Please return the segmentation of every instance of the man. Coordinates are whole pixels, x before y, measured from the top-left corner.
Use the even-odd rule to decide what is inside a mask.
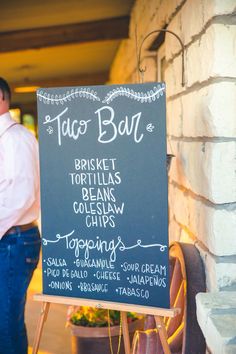
[[[33,135],[25,128],[21,125],[16,123],[11,117],[9,111],[11,93],[8,84],[4,79],[0,78],[0,354],[26,354],[28,345],[25,325],[24,320],[24,313],[26,297],[26,292],[30,281],[39,259],[40,243],[40,238],[38,228],[35,222],[37,220],[39,212],[39,180],[38,151],[37,142]]]

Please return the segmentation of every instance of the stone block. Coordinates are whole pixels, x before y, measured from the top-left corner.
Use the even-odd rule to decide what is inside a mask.
[[[197,310],[197,316],[199,324],[206,339],[207,344],[212,353],[217,354],[229,354],[235,345],[236,341],[236,292],[221,292],[219,293],[201,293],[197,294],[196,298]]]
[[[135,32],[137,28],[138,40],[138,47],[140,47],[142,39],[149,33],[155,30],[163,28],[170,20],[174,15],[178,7],[186,0],[168,0],[162,1],[158,0],[142,1],[138,0],[140,1],[136,1],[131,14],[130,32],[130,36],[135,42]],[[159,34],[153,34],[150,38],[146,40],[143,48],[145,51],[158,35]]]
[[[202,35],[205,27],[210,20],[214,17],[221,15],[228,15],[233,13],[236,8],[234,0],[229,0],[225,1],[219,0],[205,0],[199,1],[193,0],[189,0],[185,2],[182,8],[171,21],[168,26],[168,30],[175,32],[181,39],[185,46],[188,45]],[[173,56],[180,52],[181,48],[178,41],[175,37],[171,35],[166,35],[166,56],[167,60],[171,60]],[[227,18],[225,18],[225,21],[227,25]]]
[[[209,242],[209,247],[213,252],[214,254],[219,255],[231,255],[236,254],[236,242],[235,238],[236,222],[236,209],[232,207],[232,211],[230,206],[228,206],[228,210],[218,209],[215,210],[212,215],[212,225],[211,223],[212,236]]]
[[[181,225],[186,228],[209,249],[212,254],[218,256],[227,256],[236,255],[236,244],[235,240],[236,220],[236,209],[230,206],[226,206],[225,209],[209,203],[202,199],[192,193],[179,188],[171,183],[169,186],[169,208],[174,219]]]
[[[183,88],[182,83],[182,60],[181,56],[177,56],[173,62],[169,63],[165,71],[165,79],[167,87],[167,92],[166,90],[167,98],[170,98],[175,95],[183,92],[187,90],[187,86],[186,84]],[[185,72],[185,78],[186,76],[186,70]]]
[[[182,64],[181,55],[176,56],[173,61],[169,62],[165,74],[166,82],[168,86],[167,97],[170,98],[175,95],[182,93],[194,85],[198,84],[199,87],[202,82],[206,83],[209,79],[216,78],[236,78],[236,53],[235,48],[236,26],[226,26],[222,24],[212,24],[201,37],[187,48],[185,52],[185,87],[181,87]]]
[[[212,11],[214,15],[226,15],[234,13],[236,10],[236,5],[235,0],[223,0],[225,1],[219,0],[214,0],[208,1],[210,0],[204,0],[204,10],[207,14],[208,10],[207,12],[208,7],[209,9],[213,8],[214,9]]]
[[[186,1],[184,0],[164,0],[166,1],[161,1],[160,6],[156,7],[156,9],[154,13],[154,16],[152,17],[148,28],[149,32],[153,30],[160,29],[170,22],[171,19],[175,17],[175,14],[180,6]],[[148,5],[149,7],[149,2]]]
[[[180,242],[184,243],[193,244],[194,244],[195,241],[194,240],[191,236],[186,230],[182,228],[181,231],[180,238]]]
[[[195,36],[201,33],[206,22],[203,9],[204,7],[203,1],[187,0],[182,8],[171,21],[168,26],[168,30],[172,31],[178,35],[182,41],[185,46],[192,42]],[[181,52],[181,46],[177,38],[170,34],[166,36],[166,57],[167,61],[171,60],[176,54]]]
[[[181,229],[178,223],[173,219],[171,221],[170,219],[169,226],[169,243],[171,243],[175,241],[179,241],[180,239]]]
[[[183,135],[186,137],[230,137],[234,138],[236,135],[236,105],[231,104],[236,101],[236,84],[232,82],[220,82],[211,84],[198,90],[185,95],[182,97],[183,131]]]
[[[201,243],[197,242],[195,244],[199,251],[204,263],[206,274],[206,282],[207,290],[211,292],[218,291],[236,289],[236,256],[227,256],[221,257],[215,256],[209,252],[209,251],[202,247]]]
[[[182,99],[181,97],[174,100],[168,101],[167,104],[167,134],[171,136],[180,137],[182,136],[182,126],[183,108]],[[168,86],[167,89],[168,91]]]
[[[236,352],[236,343],[228,343],[225,349],[225,354],[235,354]]]
[[[236,160],[235,158],[236,154],[236,141],[222,142],[215,144],[211,143],[205,148],[210,150],[208,152],[211,156],[211,169],[210,167],[211,175],[211,196],[210,200],[215,203],[232,203],[236,201],[236,172],[235,174]]]
[[[218,26],[216,23],[213,27],[213,35],[215,40],[214,49],[214,54],[215,58],[212,71],[211,76],[220,76],[236,78],[236,55],[235,46],[236,30],[236,26],[232,25],[232,26],[220,24]],[[224,55],[221,54],[224,53]]]
[[[165,45],[166,59],[167,61],[171,60],[174,56],[175,55],[181,51],[181,45],[179,41],[175,36],[170,33],[166,33],[165,40]],[[168,26],[167,29],[177,34],[183,42],[182,22],[182,18],[181,13],[178,13],[172,20]]]
[[[236,57],[235,46],[236,26],[226,26],[222,24],[213,24],[208,28],[199,41],[195,42],[187,49],[186,58],[186,66],[187,86],[189,87],[198,82],[202,82],[214,77],[229,77],[234,78],[236,75]]]
[[[219,75],[214,75],[214,64],[217,60],[215,57],[215,49],[216,35],[215,26],[217,25],[211,25],[207,30],[201,37],[199,40],[194,42],[191,46],[187,48],[186,55],[186,75],[187,87],[191,87],[192,85],[206,81],[210,78]]]
[[[184,5],[181,12],[181,27],[183,35],[183,40],[185,45],[186,45],[193,40],[194,36],[198,35],[202,30],[206,22],[203,5],[204,1],[202,1],[188,0]]]
[[[215,142],[177,141],[172,140],[171,143],[175,157],[172,162],[170,173],[170,177],[179,184],[216,204],[231,203],[236,202],[236,182],[235,165],[236,143],[235,141],[223,142]]]
[[[170,184],[169,187],[169,207],[175,219],[178,223],[187,227],[189,227],[189,219],[190,215],[189,204],[189,197],[182,191],[178,188]]]

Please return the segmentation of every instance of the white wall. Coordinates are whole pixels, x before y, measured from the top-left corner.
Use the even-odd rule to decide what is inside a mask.
[[[181,48],[175,37],[167,34],[165,43],[168,65],[165,73],[167,88],[167,117],[168,133],[173,151],[176,156],[172,163],[169,188],[170,202],[170,240],[182,239],[189,242],[199,240],[209,252],[204,253],[207,268],[211,263],[211,270],[207,270],[211,274],[208,278],[208,290],[220,289],[236,283],[236,275],[231,256],[228,262],[226,256],[236,255],[236,107],[236,28],[232,13],[236,7],[235,0],[175,0],[155,1],[137,0],[132,11],[130,27],[130,39],[122,42],[112,66],[109,83],[121,83],[138,82],[137,65],[136,34],[139,47],[143,37],[155,29],[159,29],[168,24],[167,28],[179,35],[185,46],[185,87],[181,87]],[[142,65],[148,67],[143,81],[156,81],[156,61],[144,49]],[[224,281],[223,266],[214,276],[215,268],[219,266],[220,256],[224,256],[224,265],[228,263],[229,267]]]
[[[122,42],[111,68],[110,83],[118,84],[122,83],[139,82],[137,71],[137,50],[143,38],[153,30],[160,29],[167,24],[167,28],[179,35],[185,45],[185,87],[181,87],[181,48],[175,37],[167,34],[165,42],[167,65],[165,74],[167,89],[167,130],[175,157],[171,165],[169,187],[170,225],[169,231],[170,239],[191,242],[196,242],[205,263],[208,291],[215,291],[236,289],[236,21],[235,16],[236,4],[234,0],[137,0],[132,11],[130,26],[130,39]],[[148,66],[143,81],[156,81],[156,61],[153,54],[144,50],[142,66]],[[150,42],[146,41],[146,48]]]

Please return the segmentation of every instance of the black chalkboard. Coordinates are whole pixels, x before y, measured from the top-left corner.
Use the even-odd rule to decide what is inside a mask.
[[[42,89],[37,90],[40,154],[42,225],[43,261],[43,293],[46,294],[167,308],[169,307],[168,240],[168,212],[167,191],[165,86],[162,82],[143,84],[112,86],[74,87]]]

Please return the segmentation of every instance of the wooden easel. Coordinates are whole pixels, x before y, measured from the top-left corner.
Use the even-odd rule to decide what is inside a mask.
[[[166,309],[142,306],[138,305],[134,305],[109,302],[84,299],[65,297],[48,295],[38,294],[34,296],[34,300],[42,302],[41,312],[38,323],[33,346],[33,350],[32,354],[37,354],[43,329],[44,323],[46,322],[51,302],[52,303],[79,306],[87,306],[112,310],[117,310],[121,312],[121,317],[122,329],[124,342],[125,354],[131,354],[131,349],[128,326],[127,317],[127,311],[136,312],[141,314],[145,314],[149,313],[154,315],[157,327],[160,335],[160,339],[164,350],[164,354],[171,354],[167,339],[167,334],[165,326],[163,321],[163,317],[175,317],[181,310],[176,308],[170,309]]]

